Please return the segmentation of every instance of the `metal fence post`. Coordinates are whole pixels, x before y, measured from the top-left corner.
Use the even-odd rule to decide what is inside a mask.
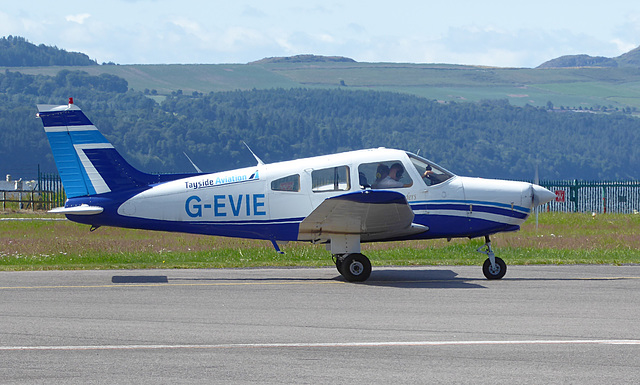
[[[574,179],[572,188],[571,189],[571,197],[573,201],[574,205],[574,212],[578,212],[578,186],[578,181]]]

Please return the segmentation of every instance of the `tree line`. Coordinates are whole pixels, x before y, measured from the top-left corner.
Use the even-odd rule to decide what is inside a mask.
[[[38,46],[30,42],[23,37],[8,35],[10,36],[0,38],[0,66],[12,67],[35,66],[85,66],[98,64],[95,60],[91,60],[86,54],[75,52],[68,52],[65,50],[41,44]]]
[[[183,151],[204,171],[216,171],[252,165],[256,162],[241,142],[245,142],[267,163],[356,149],[382,147],[397,148],[416,152],[461,175],[532,180],[536,164],[543,179],[640,179],[640,120],[624,114],[600,114],[551,111],[543,108],[511,106],[506,100],[489,100],[478,103],[443,103],[409,95],[388,92],[317,89],[283,89],[236,91],[186,95],[176,92],[159,104],[138,91],[128,89],[126,81],[114,75],[92,76],[80,71],[62,71],[55,76],[36,76],[6,71],[0,78],[0,173],[23,173],[40,165],[43,170],[55,171],[52,156],[40,122],[33,118],[36,111],[35,104],[64,104],[69,96],[75,97],[76,103],[133,166],[149,172],[192,172],[192,168]]]

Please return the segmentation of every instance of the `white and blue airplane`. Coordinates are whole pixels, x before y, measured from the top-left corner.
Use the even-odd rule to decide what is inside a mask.
[[[361,252],[361,243],[440,238],[485,237],[485,244],[477,250],[487,256],[482,272],[489,279],[500,279],[506,274],[506,263],[494,255],[489,236],[501,232],[517,231],[535,207],[553,199],[555,194],[537,184],[457,176],[432,162],[410,152],[386,148],[368,149],[267,164],[254,155],[258,165],[224,172],[156,175],[142,172],[131,166],[114,148],[70,98],[68,106],[38,105],[38,116],[42,120],[67,197],[64,207],[54,208],[51,212],[65,214],[69,220],[90,225],[92,230],[102,226],[108,226],[269,240],[278,253],[282,244],[291,241],[305,241],[324,244],[331,253],[338,271],[348,281],[364,281],[371,275],[371,262]]]

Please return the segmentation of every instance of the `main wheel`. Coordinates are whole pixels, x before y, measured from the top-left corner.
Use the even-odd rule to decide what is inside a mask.
[[[342,266],[342,264],[344,260],[344,254],[337,254],[333,255],[333,258],[337,269],[340,274],[343,275]]]
[[[483,265],[483,273],[487,279],[492,280],[498,279],[502,279],[506,273],[507,267],[505,262],[499,257],[495,257],[495,268],[492,268],[491,263],[489,258],[486,259]]]
[[[341,266],[339,270],[346,280],[350,282],[362,282],[368,279],[371,273],[371,264],[368,258],[362,254],[358,253],[344,255]]]

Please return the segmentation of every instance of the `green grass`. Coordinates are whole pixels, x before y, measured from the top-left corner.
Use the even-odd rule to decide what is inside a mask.
[[[323,246],[294,242],[284,246],[285,255],[277,255],[268,241],[250,240],[103,227],[94,232],[89,232],[89,227],[66,221],[0,221],[0,270],[126,269],[179,268],[223,268],[277,266],[300,266],[315,267],[332,265],[330,254]],[[540,213],[538,230],[531,218],[519,232],[498,234],[492,237],[494,251],[509,264],[619,264],[640,263],[640,215],[624,214],[607,214],[594,216],[587,214]],[[445,240],[412,241],[364,244],[363,251],[376,266],[393,265],[403,266],[418,265],[480,265],[485,257],[474,250],[483,245],[483,240],[456,239],[449,242]],[[46,214],[23,214],[7,213],[0,218],[46,216]]]

